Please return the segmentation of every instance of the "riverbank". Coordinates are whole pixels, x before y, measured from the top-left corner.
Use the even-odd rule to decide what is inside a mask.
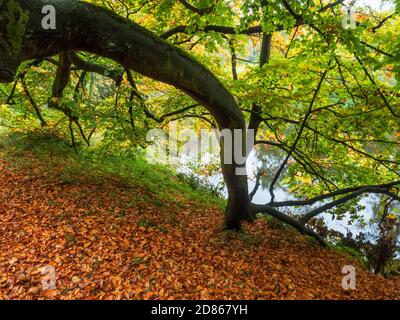
[[[292,229],[271,220],[260,220],[245,227],[245,232],[241,234],[223,232],[221,228],[223,200],[193,189],[190,184],[164,172],[162,168],[135,164],[135,171],[125,178],[106,168],[101,168],[100,162],[85,161],[65,150],[54,151],[52,147],[40,147],[38,143],[26,146],[12,146],[1,141],[0,157],[0,299],[313,299],[400,299],[400,279],[388,279],[368,273],[355,258],[320,246],[313,241],[305,238]],[[351,264],[356,268],[356,290],[342,289],[342,267]],[[41,271],[46,267],[55,271],[54,287],[46,289],[43,285],[44,276]]]

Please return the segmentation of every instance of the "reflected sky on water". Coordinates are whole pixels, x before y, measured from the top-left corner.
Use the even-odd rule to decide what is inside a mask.
[[[261,179],[261,184],[258,190],[254,196],[252,202],[259,204],[267,204],[271,199],[269,191],[269,187],[273,178],[284,158],[284,154],[275,148],[258,148],[257,151],[253,150],[249,156],[246,163],[249,180],[248,184],[250,193],[255,185],[255,178],[256,174],[260,168],[265,172]],[[332,214],[326,213],[321,213],[318,217],[322,217],[329,228],[340,232],[346,234],[350,231],[354,236],[361,232],[370,231],[362,228],[357,223],[351,224],[350,219],[350,215],[346,214],[341,220],[333,219]],[[379,202],[379,197],[374,195],[368,195],[360,198],[359,204],[366,208],[359,211],[365,222],[369,221],[373,216],[373,209]],[[223,196],[227,198],[227,191],[223,184],[223,178],[221,173],[212,175],[196,175],[209,184],[215,187],[220,187]],[[296,198],[281,184],[277,183],[274,189],[275,201],[295,200]],[[180,165],[176,167],[178,171],[188,174],[193,174],[194,170],[192,159],[187,156],[180,156]],[[314,208],[321,206],[324,202],[319,202],[311,206],[307,206],[300,208],[291,207],[287,209],[296,214],[302,214]],[[203,161],[208,161],[212,160],[218,161],[217,156],[207,155]],[[332,201],[332,198],[326,201]],[[282,176],[286,173],[283,171]]]

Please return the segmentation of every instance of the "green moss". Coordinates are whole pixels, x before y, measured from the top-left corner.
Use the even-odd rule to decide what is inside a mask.
[[[165,46],[165,52],[168,52],[167,48],[173,52],[189,60],[195,64],[199,67],[204,69],[208,71],[207,67],[193,56],[181,48],[176,46],[171,45],[170,43],[149,30],[132,21],[126,19],[115,13],[111,12],[107,9],[103,7],[98,6],[94,4],[84,2],[84,7],[91,6],[97,10],[95,11],[101,12],[110,17],[123,24],[125,24],[134,30],[157,42],[158,43]],[[174,72],[176,68],[175,62],[171,66],[171,71]],[[220,83],[221,83],[218,78],[214,76],[210,73],[213,78]]]

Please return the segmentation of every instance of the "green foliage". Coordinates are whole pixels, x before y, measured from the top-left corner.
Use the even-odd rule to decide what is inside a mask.
[[[330,248],[331,248],[342,254],[349,256],[349,257],[357,259],[365,269],[368,269],[368,262],[366,257],[364,253],[360,250],[356,248],[345,245],[342,241],[338,241],[338,242],[329,244]]]
[[[216,197],[221,197],[220,190],[216,187],[213,185],[209,184],[205,182],[200,177],[193,174],[188,174],[178,173],[177,176],[178,180],[188,185],[194,190],[200,191],[205,191],[209,192]]]
[[[8,40],[13,50],[13,54],[18,55],[20,51],[23,39],[26,31],[26,27],[29,19],[29,12],[23,10],[17,2],[13,0],[8,0],[7,9],[7,14],[6,16],[8,20],[7,25],[7,32]]]

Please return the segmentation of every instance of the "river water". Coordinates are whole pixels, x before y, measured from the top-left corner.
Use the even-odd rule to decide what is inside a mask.
[[[284,154],[271,148],[267,150],[260,148],[257,151],[253,150],[250,154],[247,160],[246,165],[249,178],[248,182],[249,192],[255,187],[255,176],[259,169],[267,173],[262,177],[260,187],[254,196],[252,202],[259,204],[264,204],[270,201],[269,187],[274,176],[284,158]],[[226,198],[227,196],[227,191],[223,183],[223,178],[221,173],[211,175],[198,173],[198,168],[201,167],[201,163],[194,163],[192,157],[185,155],[181,155],[179,159],[179,165],[176,166],[177,171],[187,174],[194,174],[207,184],[220,189],[221,194]],[[346,215],[342,220],[332,219],[332,215],[328,213],[322,213],[317,217],[322,217],[326,225],[331,229],[346,234],[350,231],[354,236],[362,232],[369,232],[372,230],[365,230],[365,226],[361,226],[357,223],[351,223],[349,215]],[[361,197],[359,204],[366,208],[361,210],[358,213],[366,223],[373,217],[373,208],[379,204],[379,197],[372,195]],[[297,198],[291,195],[285,187],[278,182],[274,188],[275,200],[278,201],[293,200]],[[289,208],[294,214],[302,214],[316,207],[320,206],[324,203],[322,201],[311,206],[300,208]],[[219,163],[218,155],[209,155],[202,161]],[[327,200],[332,202],[332,199]],[[284,176],[285,172],[281,174]]]

